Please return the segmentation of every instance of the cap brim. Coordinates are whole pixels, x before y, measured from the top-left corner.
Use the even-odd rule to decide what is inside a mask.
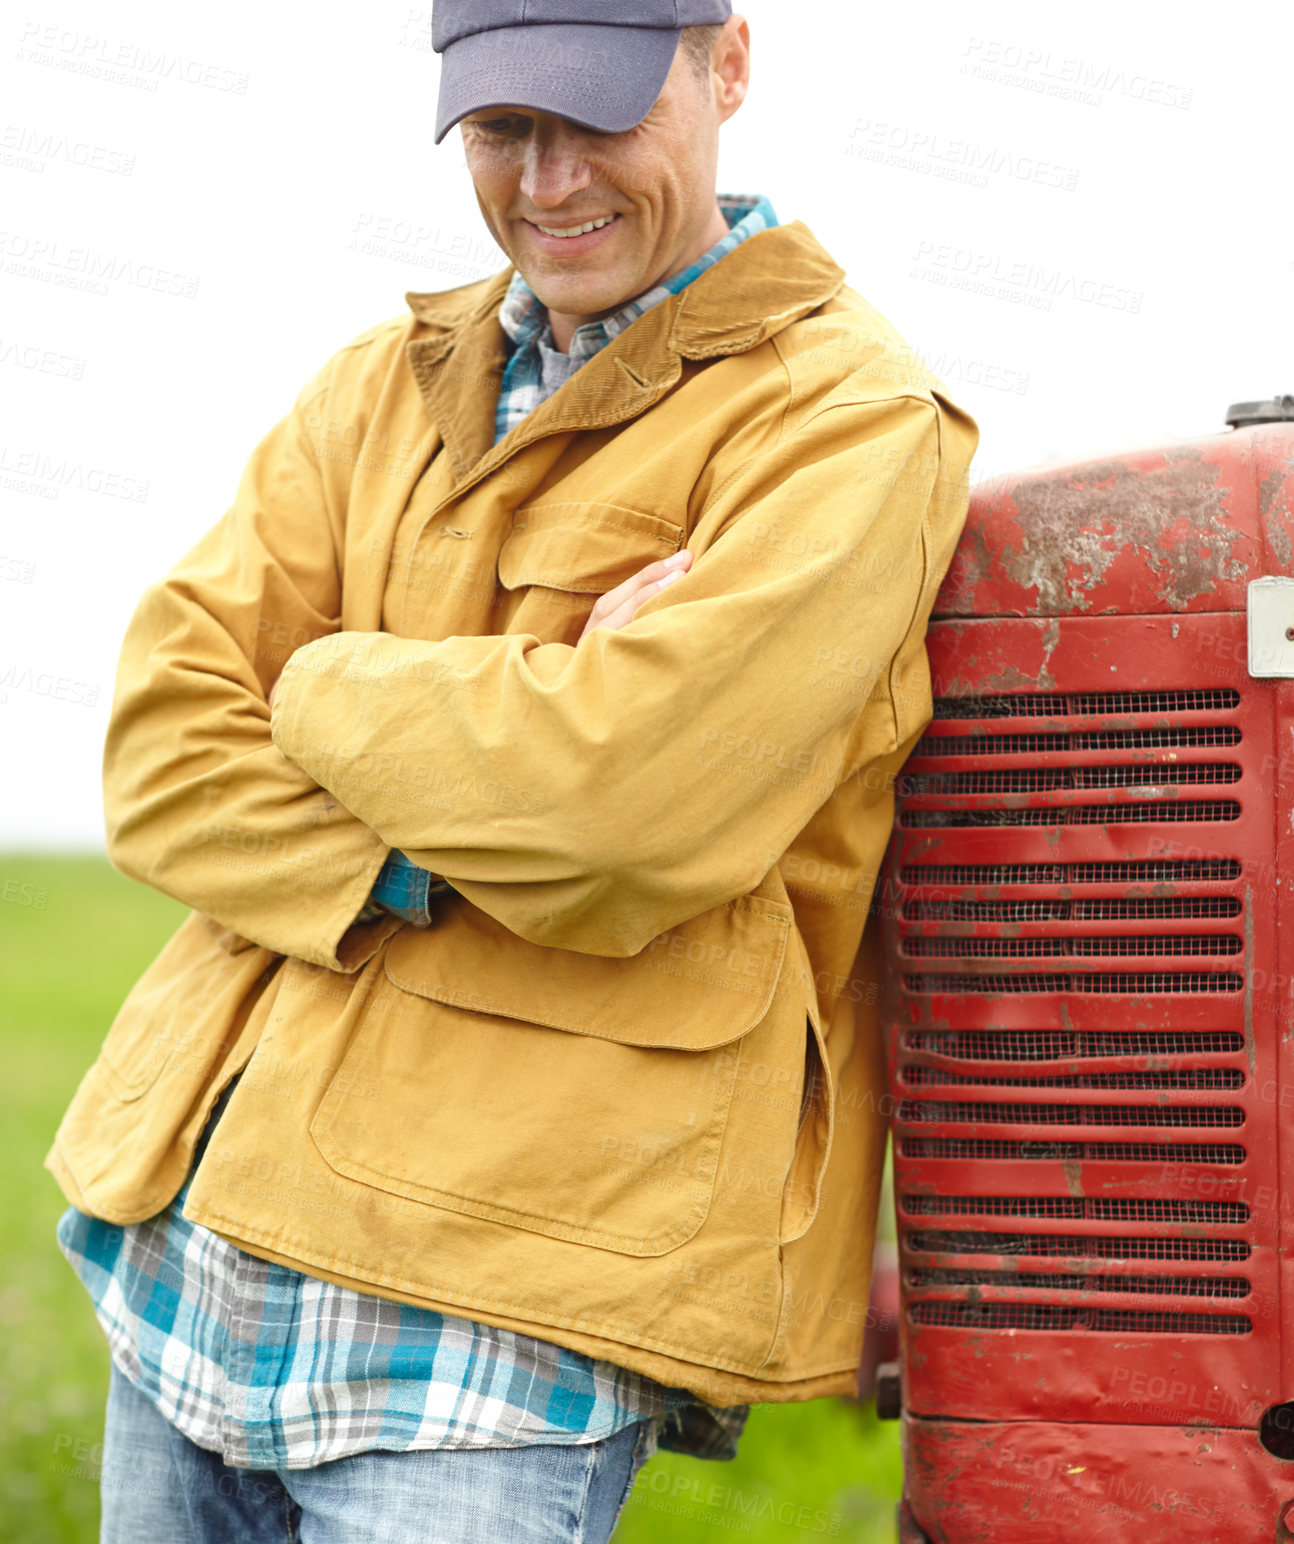
[[[674,58],[681,33],[677,30],[589,24],[545,24],[496,29],[472,34],[449,45],[443,52],[435,140],[437,144],[462,117],[491,107],[514,106],[549,112],[602,132],[624,132],[642,121],[660,94]]]

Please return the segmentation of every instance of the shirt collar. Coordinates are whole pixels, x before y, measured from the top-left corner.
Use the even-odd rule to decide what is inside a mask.
[[[684,271],[628,302],[606,318],[581,325],[573,333],[569,353],[573,360],[589,358],[656,304],[681,291],[749,237],[780,223],[770,201],[764,196],[719,195],[718,204],[729,226],[728,233]],[[555,351],[547,308],[540,302],[519,272],[514,273],[499,312],[499,320],[514,349],[540,343]]]

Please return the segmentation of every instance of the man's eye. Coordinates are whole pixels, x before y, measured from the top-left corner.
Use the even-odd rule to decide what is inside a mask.
[[[527,121],[515,116],[503,116],[494,118],[471,120],[474,127],[493,137],[508,137],[524,131]]]

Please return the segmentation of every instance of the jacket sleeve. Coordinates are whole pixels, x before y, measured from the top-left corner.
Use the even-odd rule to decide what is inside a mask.
[[[832,405],[728,479],[704,512],[688,544],[696,557],[688,575],[646,603],[622,630],[597,629],[573,647],[519,634],[424,641],[347,631],[295,651],[275,695],[273,733],[281,750],[396,847],[448,879],[470,901],[530,942],[612,957],[636,953],[661,932],[751,890],[839,784],[855,774],[859,718],[881,713],[887,753],[901,738],[888,690],[891,666],[904,642],[923,650],[924,624],[939,576],[931,570],[928,522],[938,524],[937,548],[945,565],[966,512],[964,434],[947,466],[940,447],[944,413],[927,395]]]
[[[303,390],[292,413],[268,434],[251,456],[230,511],[162,581],[147,589],[127,630],[120,659],[103,760],[108,853],[119,870],[180,900],[261,946],[335,969],[356,969],[400,923],[390,915],[352,927],[388,852],[388,844],[273,744],[266,696],[292,646],[336,631],[340,620],[339,529],[325,498],[305,419],[311,403],[327,389],[328,367]]]

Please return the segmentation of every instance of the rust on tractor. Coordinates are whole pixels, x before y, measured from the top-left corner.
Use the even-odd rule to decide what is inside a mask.
[[[1223,467],[1195,446],[1183,446],[1154,455],[1091,462],[1056,473],[1023,474],[979,495],[981,515],[968,528],[940,595],[937,616],[1045,616],[1053,627],[1062,616],[1124,612],[1131,597],[1142,611],[1187,611],[1216,600],[1220,583],[1237,586],[1249,569],[1253,540],[1228,507],[1234,491],[1223,479]],[[1050,688],[1050,670],[1032,676],[1033,690]],[[1290,546],[1292,521],[1282,530]]]

